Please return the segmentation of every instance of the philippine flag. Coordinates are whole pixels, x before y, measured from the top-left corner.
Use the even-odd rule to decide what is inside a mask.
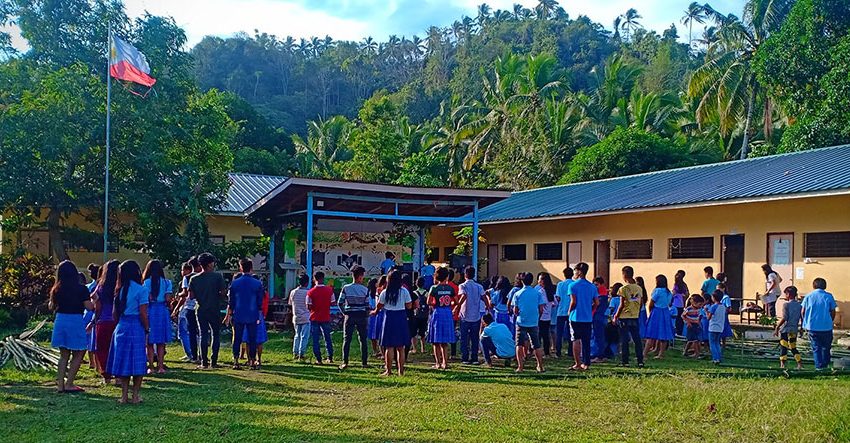
[[[151,87],[155,84],[156,80],[150,76],[150,69],[146,57],[134,47],[126,42],[114,36],[110,40],[109,67],[109,71],[111,76],[118,79],[132,82],[146,86]]]

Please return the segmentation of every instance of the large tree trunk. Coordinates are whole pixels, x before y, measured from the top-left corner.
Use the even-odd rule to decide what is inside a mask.
[[[61,214],[59,210],[55,208],[51,208],[48,214],[46,222],[49,236],[49,249],[53,257],[58,261],[66,260],[69,258],[63,243],[61,228]]]
[[[749,96],[748,101],[747,115],[746,117],[741,150],[740,157],[742,160],[747,158],[749,141],[749,133],[751,124],[754,102],[754,95],[752,92]]]

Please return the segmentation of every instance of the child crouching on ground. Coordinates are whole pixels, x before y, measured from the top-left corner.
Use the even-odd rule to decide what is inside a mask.
[[[802,368],[800,351],[799,353],[796,344],[802,313],[802,305],[797,299],[798,289],[794,286],[789,286],[784,290],[784,294],[787,301],[782,308],[782,316],[777,324],[773,335],[780,337],[780,366],[783,370],[786,367],[787,355],[790,350],[796,362],[798,370]]]
[[[682,316],[686,329],[686,336],[687,342],[683,351],[683,356],[690,354],[694,358],[701,358],[701,339],[702,335],[701,314],[703,299],[700,295],[696,294],[689,299],[689,305],[685,309]]]

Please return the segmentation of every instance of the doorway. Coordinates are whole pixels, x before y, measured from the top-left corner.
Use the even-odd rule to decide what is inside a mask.
[[[733,235],[721,235],[722,246],[721,265],[722,272],[726,273],[727,281],[727,291],[732,299],[732,311],[735,313],[741,312],[740,299],[744,297],[743,292],[744,258],[744,234],[735,234]]]
[[[605,280],[606,284],[610,283],[610,240],[596,240],[594,243],[594,274],[586,277],[590,280],[598,276],[602,277]]]
[[[488,244],[487,255],[487,277],[491,278],[494,276],[498,275],[499,251],[499,245],[495,244]]]

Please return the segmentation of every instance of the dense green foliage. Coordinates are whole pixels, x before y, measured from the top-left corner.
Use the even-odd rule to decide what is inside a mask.
[[[666,141],[656,134],[647,133],[642,130],[633,128],[628,129],[618,128],[603,140],[596,144],[579,149],[571,161],[568,170],[560,182],[568,183],[631,175],[637,173],[667,169],[687,165],[688,159],[687,151],[681,147]]]
[[[806,149],[850,141],[849,0],[748,0],[740,17],[718,11],[707,4],[690,3],[683,11],[682,23],[688,26],[688,44],[680,43],[675,27],[658,32],[642,28],[640,12],[631,8],[615,19],[610,29],[583,16],[571,17],[553,0],[541,0],[533,10],[517,5],[509,11],[480,6],[476,17],[461,17],[447,28],[431,27],[423,37],[391,37],[384,43],[368,37],[359,42],[241,34],[228,38],[206,37],[187,53],[184,32],[169,18],[148,15],[129,21],[119,0],[0,0],[0,25],[14,21],[31,47],[25,54],[10,54],[8,35],[0,33],[0,50],[9,55],[0,64],[0,163],[12,179],[0,182],[0,199],[9,225],[21,226],[21,220],[41,220],[50,232],[55,257],[64,257],[61,227],[70,214],[101,206],[104,150],[104,50],[107,23],[146,54],[157,80],[156,93],[143,100],[115,86],[113,136],[115,208],[138,214],[138,225],[113,224],[123,243],[158,254],[169,261],[208,243],[203,213],[213,210],[227,188],[227,171],[337,178],[434,186],[494,187],[520,189],[732,159],[740,156]],[[94,222],[102,216],[96,212],[83,214]],[[708,26],[695,36],[694,23]]]

